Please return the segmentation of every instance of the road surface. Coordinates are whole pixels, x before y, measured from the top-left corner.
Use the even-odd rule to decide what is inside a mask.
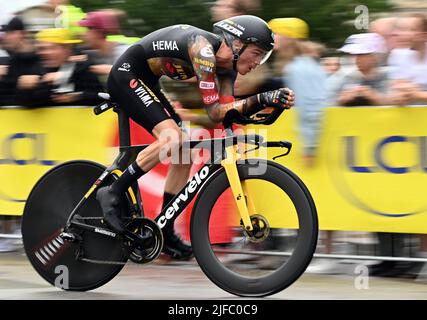
[[[210,300],[221,299],[240,299],[215,286],[202,272],[194,259],[188,262],[172,263],[160,260],[148,265],[139,265],[130,263],[120,272],[118,276],[104,286],[89,292],[66,292],[51,286],[36,273],[26,258],[23,249],[12,253],[0,253],[0,299],[24,299],[28,300],[59,299],[112,299],[116,300],[127,299],[151,300],[202,299]],[[300,279],[287,289],[268,298],[271,299],[301,300],[324,299],[414,299],[427,299],[427,281],[417,281],[413,279],[406,279],[371,277],[361,279],[359,274],[355,274],[357,263],[345,263],[339,275],[305,273]]]

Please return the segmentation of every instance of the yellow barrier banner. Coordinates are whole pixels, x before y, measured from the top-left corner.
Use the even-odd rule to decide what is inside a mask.
[[[267,141],[286,140],[293,142],[293,150],[288,156],[276,159],[277,162],[291,169],[305,182],[314,198],[318,212],[320,230],[331,230],[422,233],[427,233],[427,107],[372,107],[346,108],[327,108],[322,121],[319,145],[314,165],[304,166],[301,141],[298,126],[298,116],[296,108],[284,112],[274,125],[263,127],[267,132]],[[279,204],[274,191],[264,187],[254,190],[258,193],[262,193],[264,206],[276,206],[274,210],[289,211],[278,224],[284,226],[293,226],[296,219],[292,219],[292,208]],[[268,155],[269,160],[280,153],[280,149],[271,148]],[[260,130],[255,125],[252,129]]]
[[[66,161],[80,159],[90,160],[105,164],[111,159],[109,147],[114,139],[115,113],[109,112],[95,117],[92,108],[74,107],[65,108],[43,108],[30,110],[18,109],[0,109],[0,215],[21,215],[28,195],[34,185],[43,174],[54,166]]]
[[[257,130],[266,130],[267,141],[286,140],[293,142],[292,152],[287,156],[274,160],[295,172],[308,187],[314,198],[318,212],[320,228],[324,230],[340,230],[419,233],[427,233],[427,199],[425,195],[427,187],[427,107],[384,107],[354,108],[327,108],[322,121],[319,145],[314,165],[308,167],[304,165],[296,108],[284,112],[274,125],[251,127]],[[68,160],[85,159],[107,164],[112,160],[110,147],[115,136],[116,114],[108,112],[98,117],[94,116],[91,108],[43,108],[34,110],[12,109],[0,110],[0,214],[21,215],[27,196],[38,179],[53,166]],[[261,202],[255,205],[262,211],[262,206],[288,213],[277,220],[271,221],[271,226],[295,226],[296,221],[292,206],[285,198],[279,198],[280,193],[261,182],[251,181],[248,187],[262,196]],[[269,160],[280,153],[281,149],[271,148],[268,153]]]

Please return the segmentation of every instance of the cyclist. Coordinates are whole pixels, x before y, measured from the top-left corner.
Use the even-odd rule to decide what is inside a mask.
[[[286,88],[257,94],[243,100],[235,101],[233,97],[233,85],[238,72],[243,76],[266,61],[272,52],[274,44],[273,33],[265,21],[255,16],[241,15],[214,23],[214,34],[189,25],[175,25],[158,30],[146,36],[127,50],[114,64],[108,80],[108,90],[113,100],[136,122],[152,134],[156,141],[139,153],[136,159],[111,186],[101,188],[96,194],[102,208],[106,223],[114,230],[120,233],[124,230],[119,211],[120,196],[138,179],[166,157],[171,155],[171,150],[179,150],[182,145],[184,138],[179,126],[181,121],[160,89],[159,79],[162,75],[177,80],[187,80],[196,77],[205,108],[210,119],[219,123],[230,109],[235,109],[245,115],[252,115],[268,106],[290,108],[294,101],[294,93]],[[175,258],[182,259],[189,258],[192,254],[191,246],[186,245],[174,232],[173,216],[169,228],[163,228],[165,253]],[[163,204],[164,208],[184,186],[188,178],[188,170],[181,170],[180,164],[171,164],[166,182]],[[165,130],[174,134],[162,135]]]

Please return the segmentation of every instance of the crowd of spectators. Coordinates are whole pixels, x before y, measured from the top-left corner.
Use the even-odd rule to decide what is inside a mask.
[[[427,22],[425,15],[417,13],[404,16],[379,19],[371,23],[370,32],[351,35],[340,48],[326,48],[320,44],[309,41],[308,23],[297,18],[280,18],[271,20],[270,24],[276,35],[276,53],[270,64],[261,66],[244,81],[245,85],[238,79],[236,85],[236,96],[246,96],[268,87],[269,82],[280,76],[286,85],[301,86],[317,86],[310,96],[304,96],[304,87],[300,91],[299,99],[312,100],[320,108],[325,105],[346,106],[403,105],[425,104],[427,100],[427,56],[426,52]],[[29,32],[24,21],[18,15],[0,28],[0,105],[32,107],[69,104],[97,104],[96,92],[104,89],[107,77],[113,63],[130,45],[107,40],[109,36],[120,32],[120,15],[114,10],[101,10],[89,13],[76,23],[86,31],[81,35],[69,29],[51,28],[37,32]],[[227,10],[254,13],[256,6],[239,8],[238,4],[255,3],[251,1],[235,1],[236,5],[218,0],[212,11],[213,18],[227,15]],[[299,81],[301,75],[307,75],[310,81]],[[309,72],[314,72],[314,78],[310,78]],[[308,146],[314,141],[307,141]],[[322,83],[321,87],[314,83]]]
[[[321,45],[309,41],[309,29],[307,23],[297,18],[287,18],[275,19],[270,22],[272,28],[276,35],[277,42],[275,66],[277,72],[282,75],[284,84],[292,88],[296,95],[295,109],[298,115],[298,129],[302,142],[303,163],[307,170],[316,165],[317,151],[322,128],[321,123],[325,107],[409,107],[427,105],[427,19],[424,14],[412,13],[394,17],[382,18],[371,22],[370,29],[363,33],[356,33],[348,37],[340,48],[330,48],[325,51]],[[415,235],[391,233],[376,233],[367,237],[373,237],[378,245],[377,254],[381,256],[405,256],[407,244],[418,237],[417,257],[425,257],[427,250],[426,235]],[[427,268],[421,269],[422,264],[390,261],[385,261],[370,267],[370,274],[380,276],[426,276]],[[323,253],[334,253],[335,232],[325,231],[321,234]],[[322,263],[310,265],[312,271],[330,273],[336,272],[336,263],[329,259],[318,261]]]
[[[119,34],[120,28],[119,16],[115,10],[102,10],[88,13],[84,18],[77,22],[80,27],[85,28],[85,32],[81,34],[76,33],[70,28],[48,28],[33,32],[28,30],[22,18],[16,16],[0,28],[0,106],[17,106],[30,108],[39,107],[74,105],[90,106],[99,103],[100,99],[97,94],[104,91],[107,78],[114,61],[128,48],[128,44],[107,40],[107,36]]]

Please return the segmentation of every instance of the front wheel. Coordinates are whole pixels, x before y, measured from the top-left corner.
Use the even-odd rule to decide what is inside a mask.
[[[225,171],[221,169],[208,181],[195,203],[191,220],[191,240],[195,256],[201,268],[210,280],[223,289],[233,294],[252,297],[266,296],[279,292],[295,282],[306,269],[312,258],[317,245],[318,225],[315,204],[308,190],[302,181],[288,169],[272,161],[254,160],[247,160],[237,166],[247,202],[252,201],[256,210],[251,216],[254,232],[247,232],[240,223],[240,219]]]

